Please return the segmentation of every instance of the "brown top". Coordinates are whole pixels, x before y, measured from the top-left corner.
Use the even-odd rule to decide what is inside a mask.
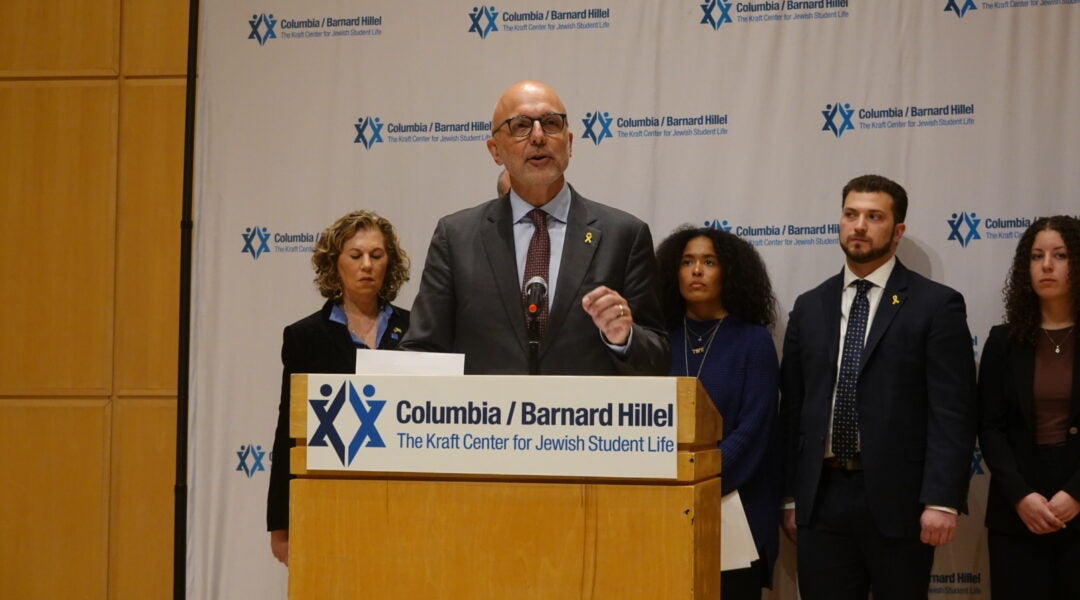
[[[1035,441],[1037,445],[1060,445],[1066,443],[1068,421],[1071,401],[1074,357],[1076,349],[1075,325],[1064,329],[1052,330],[1041,330],[1036,342],[1034,383],[1033,388]]]

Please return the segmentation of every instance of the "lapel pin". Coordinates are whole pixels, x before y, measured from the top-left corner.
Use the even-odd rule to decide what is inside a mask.
[[[584,243],[588,244],[592,244],[593,239],[593,235],[592,232],[586,232],[584,239]]]
[[[892,295],[892,305],[896,305],[901,303],[900,302],[898,295],[893,294],[895,295]]]

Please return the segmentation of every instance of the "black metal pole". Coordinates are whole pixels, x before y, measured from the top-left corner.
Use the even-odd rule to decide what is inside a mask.
[[[539,375],[539,364],[538,353],[539,341],[529,341],[529,375]]]
[[[180,288],[178,326],[177,408],[176,435],[176,468],[174,490],[174,527],[173,600],[182,600],[186,597],[187,519],[187,456],[189,401],[190,338],[193,214],[193,169],[194,161],[198,31],[200,0],[189,0],[189,13],[187,47],[187,58],[182,209],[180,225]]]

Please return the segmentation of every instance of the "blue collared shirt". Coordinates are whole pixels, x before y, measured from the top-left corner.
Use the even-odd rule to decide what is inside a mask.
[[[376,336],[376,344],[380,343],[388,326],[390,318],[393,313],[393,308],[389,303],[385,303],[379,311]],[[348,329],[348,324],[347,317],[342,304],[334,303],[331,311],[330,320],[343,325]],[[350,336],[357,348],[369,348],[366,344],[349,329]]]

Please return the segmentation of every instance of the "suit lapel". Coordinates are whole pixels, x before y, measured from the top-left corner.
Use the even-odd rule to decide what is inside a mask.
[[[839,349],[841,306],[843,287],[843,271],[840,274],[832,278],[825,287],[825,292],[821,298],[822,304],[820,314],[825,315],[823,326],[826,333],[823,337],[827,341],[826,356],[830,357],[830,364],[832,368],[831,380],[835,381],[836,377],[837,362],[839,355]]]
[[[1073,377],[1071,395],[1071,403],[1069,423],[1076,424],[1080,414],[1080,344],[1074,340],[1074,352]]]
[[[892,273],[887,282],[873,319],[867,340],[861,355],[859,372],[863,370],[874,350],[893,321],[896,316],[903,307],[907,299],[908,275],[907,269],[897,259]]]
[[[493,203],[485,216],[480,229],[481,241],[496,287],[500,303],[504,309],[504,315],[523,348],[527,347],[527,332],[525,326],[525,315],[521,303],[521,290],[516,262],[516,256],[510,207],[508,199],[505,195],[500,201]]]
[[[347,326],[330,320],[333,301],[327,301],[323,313],[323,318],[318,322],[325,333],[327,339],[332,340],[333,349],[332,356],[339,357],[351,357],[349,363],[340,365],[350,371],[355,370],[355,358],[356,346],[353,341]]]
[[[567,228],[564,240],[555,297],[551,305],[549,321],[545,339],[554,339],[565,322],[577,296],[577,291],[581,289],[596,251],[602,241],[602,231],[598,228],[597,219],[589,210],[588,201],[582,198],[571,188],[572,199],[567,219]]]
[[[1033,391],[1035,360],[1034,347],[1029,344],[1013,344],[1017,359],[1012,361],[1012,365],[1017,369],[1014,392],[1019,400],[1019,407],[1027,429],[1034,434],[1034,396]]]

